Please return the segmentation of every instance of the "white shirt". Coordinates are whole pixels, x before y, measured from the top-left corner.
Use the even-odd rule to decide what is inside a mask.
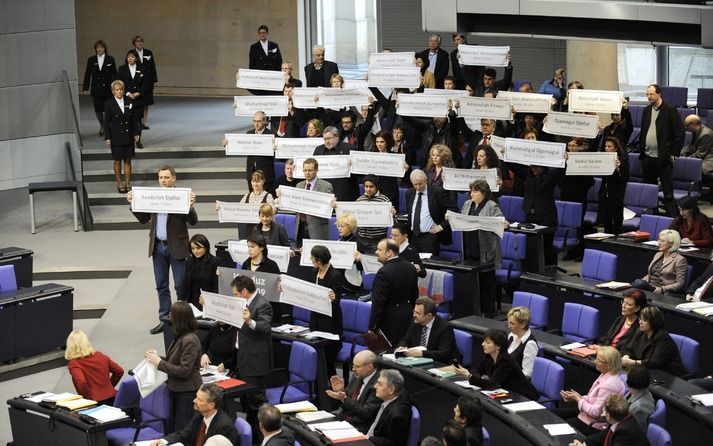
[[[701,300],[703,292],[708,288],[713,280],[713,276],[712,276],[704,282],[704,284],[695,291],[693,297],[693,301],[697,302]]]
[[[130,65],[128,66],[131,74],[131,77],[134,78],[137,69],[137,65],[135,63],[134,65]]]
[[[205,424],[206,428],[206,432],[207,432],[213,419],[214,419],[217,413],[217,409],[211,416],[203,418],[203,423]],[[165,439],[161,439],[161,442],[165,445],[169,444]]]
[[[432,326],[435,320],[435,318],[433,319],[425,325],[426,329],[426,345],[428,345],[428,342],[430,337],[431,329],[432,331]],[[423,327],[425,326],[420,326]],[[419,341],[420,343],[420,338]]]
[[[362,385],[360,388],[357,398],[358,399],[361,397],[364,390],[369,384],[370,380],[376,375],[376,368],[370,375],[363,379]]]
[[[402,253],[409,245],[408,241],[404,241],[399,247],[399,253]]]
[[[124,113],[124,101],[123,97],[119,99],[117,99],[116,97],[114,98],[118,105],[122,113]]]
[[[435,226],[435,223],[430,215],[428,203],[427,189],[426,187],[422,193],[421,201],[422,200],[420,219],[420,232],[425,233],[429,232],[432,227]],[[415,211],[419,196],[419,192],[416,191],[411,211],[412,218],[411,220],[413,225]]]
[[[269,54],[268,49],[268,42],[266,39],[263,43],[263,41],[260,41],[262,48],[266,55],[268,55]]]
[[[524,375],[529,378],[531,378],[534,367],[534,361],[539,352],[539,348],[536,342],[530,339],[525,345],[521,367]],[[531,335],[531,331],[529,328],[520,338],[513,333],[509,333],[507,337],[513,339],[508,348],[508,354],[510,354],[521,345],[522,339],[528,339]]]
[[[136,50],[139,56],[139,58],[138,62],[144,63],[143,62],[143,49],[139,50]]]
[[[101,70],[103,66],[106,54],[101,54],[103,55],[97,55],[98,64],[99,70]]]

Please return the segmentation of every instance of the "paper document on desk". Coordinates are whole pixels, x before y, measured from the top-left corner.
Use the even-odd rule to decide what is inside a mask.
[[[63,407],[69,410],[75,410],[91,406],[97,404],[97,401],[84,398],[65,400],[57,402],[57,406]]]
[[[595,233],[588,234],[583,236],[583,238],[588,239],[597,240],[601,240],[614,237],[617,235],[603,232],[597,232]]]
[[[296,418],[306,423],[309,423],[323,419],[334,418],[334,415],[330,413],[323,410],[320,410],[315,412],[303,412],[296,414]]]
[[[554,436],[569,435],[575,435],[576,431],[569,424],[565,423],[561,423],[557,424],[547,424],[542,426],[548,431],[550,435]]]
[[[25,398],[28,401],[35,402],[33,403],[38,403],[51,397],[55,395],[54,393],[48,392],[41,392],[41,393],[33,395],[31,395]]]
[[[354,427],[347,421],[331,421],[329,422],[317,423],[309,426],[310,429],[314,431],[318,430],[322,432],[333,430],[337,430],[350,429]]]
[[[69,392],[65,392],[60,394],[51,394],[45,397],[40,401],[49,402],[56,402],[81,398],[81,395],[75,394]]]
[[[302,326],[290,324],[284,324],[277,327],[272,327],[272,331],[277,333],[294,334],[305,333],[303,332],[309,331],[309,327]]]
[[[706,317],[713,315],[713,307],[705,307],[701,308],[697,308],[692,310],[692,312],[693,312]]]
[[[102,405],[97,407],[81,411],[80,412],[81,414],[89,416],[101,422],[109,422],[118,420],[128,418],[128,415],[121,409],[105,405]]]
[[[337,341],[340,339],[338,334],[328,333],[330,332],[318,331],[312,331],[305,335],[305,339],[311,339],[318,338],[330,340]]]
[[[693,400],[700,403],[706,407],[713,406],[713,393],[708,393],[706,394],[702,394],[692,395],[691,398]]]
[[[480,390],[481,388],[477,386],[470,384],[468,380],[458,380],[460,381],[455,381],[454,383],[459,386],[467,389]]]
[[[713,303],[707,302],[697,301],[699,302],[687,302],[676,305],[676,309],[683,311],[692,311],[701,308],[713,307]]]
[[[578,342],[572,342],[574,343],[567,344],[560,346],[561,349],[567,351],[567,350],[571,350],[577,348],[585,347],[586,345],[582,343]]]
[[[513,412],[523,412],[537,410],[546,410],[546,407],[534,401],[527,401],[523,402],[516,403],[506,404],[502,406]]]
[[[274,405],[282,414],[287,413],[304,412],[309,411],[314,412],[318,410],[314,404],[309,401],[299,401],[297,402],[280,404]]]

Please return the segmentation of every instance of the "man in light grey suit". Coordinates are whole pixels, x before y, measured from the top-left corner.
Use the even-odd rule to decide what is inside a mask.
[[[322,218],[309,215],[299,214],[298,219],[298,233],[297,238],[299,244],[304,238],[325,240],[329,240],[329,219]],[[318,163],[316,159],[312,158],[307,158],[303,163],[303,172],[306,179],[297,184],[295,188],[327,193],[333,193],[332,183],[318,178]]]

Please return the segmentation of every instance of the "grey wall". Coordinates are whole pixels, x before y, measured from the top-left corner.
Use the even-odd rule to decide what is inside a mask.
[[[521,79],[533,82],[535,89],[539,88],[542,82],[551,78],[555,69],[561,67],[566,68],[566,41],[558,39],[542,39],[515,37],[468,36],[468,42],[474,44],[500,46],[510,46],[513,60],[514,72],[513,80]],[[421,51],[427,47],[429,33],[422,31],[421,0],[378,0],[380,48],[389,48],[395,51]],[[441,32],[442,40],[442,47],[449,52],[455,48],[451,34]],[[498,69],[501,75],[502,69]]]
[[[73,126],[70,98],[66,85],[62,80],[62,71],[66,69],[73,91],[71,97],[76,98],[76,42],[73,0],[0,0],[0,70],[0,162],[0,189],[24,187],[30,181],[61,180],[66,179],[65,151],[63,143]]]

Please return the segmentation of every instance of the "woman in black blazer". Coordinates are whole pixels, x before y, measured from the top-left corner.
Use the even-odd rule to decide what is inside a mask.
[[[88,58],[83,83],[83,95],[91,94],[93,100],[95,113],[100,125],[99,137],[104,136],[104,108],[106,100],[112,97],[110,85],[117,77],[117,68],[114,58],[106,53],[107,49],[106,44],[103,40],[98,40],[93,44],[96,54]]]
[[[131,175],[132,169],[131,160],[135,154],[134,143],[139,140],[140,112],[136,111],[132,100],[124,95],[125,89],[124,83],[120,80],[114,80],[111,85],[113,97],[104,103],[104,117],[105,143],[110,146],[113,163],[113,169],[118,193],[127,193],[131,188]],[[122,160],[123,162],[123,179],[122,176]]]
[[[310,258],[314,267],[310,277],[311,281],[319,285],[330,289],[329,296],[331,303],[332,317],[321,314],[315,312],[311,312],[310,324],[309,327],[311,331],[322,331],[337,334],[341,336],[343,333],[343,321],[340,303],[340,298],[344,290],[344,285],[345,281],[343,272],[334,268],[330,263],[331,255],[328,249],[322,245],[315,245],[310,252],[311,256]],[[331,343],[325,350],[328,374],[330,377],[336,375],[335,361],[341,347],[341,343]]]
[[[241,264],[241,269],[265,273],[280,274],[281,272],[276,262],[268,258],[267,242],[263,236],[258,234],[252,234],[247,239],[248,253],[249,257]],[[281,322],[287,318],[291,317],[292,309],[291,305],[270,301],[273,313],[273,322]]]
[[[491,390],[501,388],[515,392],[531,400],[536,401],[539,395],[536,389],[524,375],[521,369],[507,352],[508,348],[507,336],[503,330],[489,329],[484,334],[482,343],[484,354],[474,370],[470,371],[462,367],[456,367],[457,372],[462,375],[468,377],[470,384]]]
[[[639,290],[632,290],[627,292],[623,295],[622,302],[621,315],[616,318],[605,335],[599,338],[598,343],[600,345],[612,346],[621,352],[629,344],[639,331],[639,315],[642,309],[647,306],[647,299],[645,294]]]
[[[144,72],[144,67],[139,60],[138,53],[133,48],[127,52],[125,64],[118,68],[118,78],[123,81],[125,85],[125,95],[131,99],[134,103],[135,112],[139,117],[140,121],[143,116],[143,109],[145,105],[145,98],[144,96],[149,88],[150,80]],[[139,126],[139,139],[136,146],[141,149],[143,146],[141,142],[141,132],[142,126]]]
[[[525,178],[525,184],[523,206],[526,215],[525,222],[530,223],[547,226],[556,227],[558,223],[557,211],[553,195],[554,189],[557,183],[557,178],[554,172],[546,167],[533,165],[528,170],[527,176]],[[543,234],[545,266],[557,265],[557,254],[553,247],[554,233]]]
[[[171,306],[170,318],[174,334],[174,338],[167,351],[166,358],[162,359],[155,350],[150,350],[145,353],[146,360],[168,375],[167,385],[170,392],[172,403],[172,411],[169,423],[169,432],[173,432],[183,429],[190,421],[194,414],[193,407],[193,400],[202,383],[200,372],[201,343],[196,333],[197,323],[190,306],[186,302],[178,301]]]
[[[601,177],[601,185],[599,191],[599,198],[597,222],[604,227],[604,232],[612,234],[618,234],[622,232],[624,198],[629,177],[629,157],[623,145],[624,143],[613,137],[606,137],[604,141],[604,152],[617,152],[616,168],[611,175]]]
[[[663,314],[658,307],[648,306],[641,311],[639,321],[639,332],[621,352],[622,356],[622,366],[628,367],[634,364],[641,364],[650,369],[661,369],[675,376],[684,376],[686,372],[683,366],[678,348],[665,328]]]
[[[260,223],[255,225],[252,230],[252,235],[256,236],[260,235],[265,239],[267,244],[271,245],[290,246],[289,241],[285,227],[274,220],[274,209],[272,205],[268,203],[263,203],[259,209],[259,215]]]
[[[185,273],[183,283],[178,292],[178,299],[186,301],[194,305],[200,310],[202,310],[202,305],[199,301],[201,291],[218,293],[218,281],[217,270],[219,263],[216,257],[210,253],[210,243],[204,234],[195,234],[190,240],[191,255],[188,259],[186,263]]]

